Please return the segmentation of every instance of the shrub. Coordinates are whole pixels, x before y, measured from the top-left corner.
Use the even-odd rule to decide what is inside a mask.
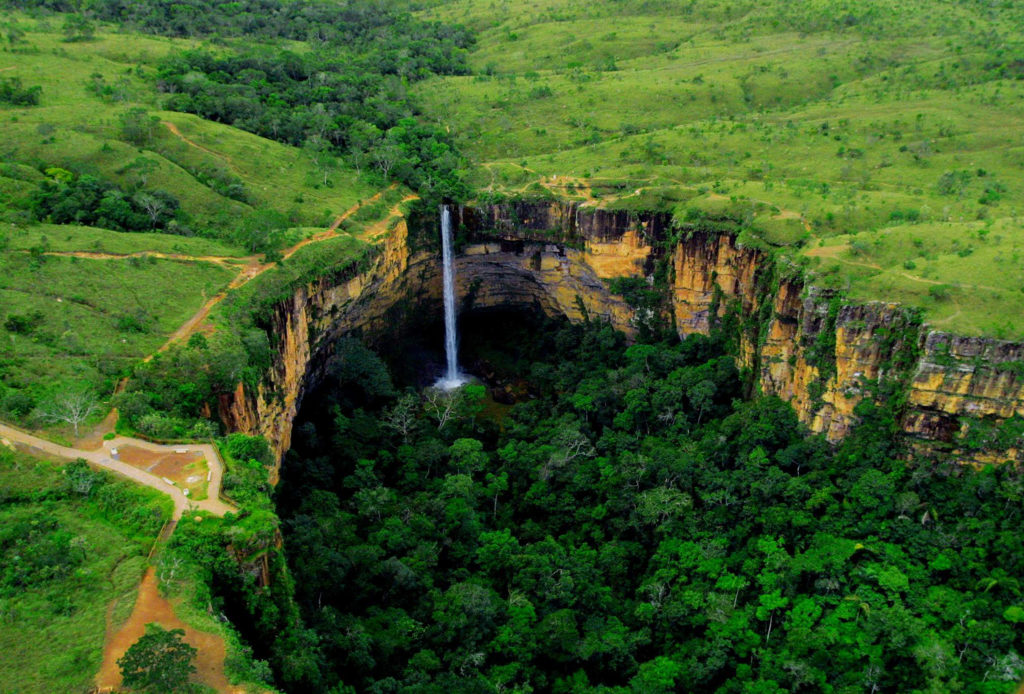
[[[20,79],[16,77],[12,78],[0,78],[0,103],[7,104],[14,106],[34,106],[39,104],[41,92],[41,86],[23,87]]]

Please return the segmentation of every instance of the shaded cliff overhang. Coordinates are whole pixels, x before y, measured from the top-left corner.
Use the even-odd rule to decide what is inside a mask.
[[[607,209],[587,204],[544,199],[492,202],[455,208],[458,288],[462,309],[512,307],[566,316],[571,320],[600,319],[631,333],[639,311],[611,291],[612,280],[627,277],[659,289],[679,335],[711,332],[731,312],[740,361],[759,391],[788,400],[807,427],[837,442],[858,420],[855,409],[879,379],[895,380],[902,390],[900,424],[905,435],[931,441],[955,443],[978,421],[1000,421],[1024,413],[1024,344],[930,333],[913,311],[888,302],[850,303],[836,292],[807,286],[799,265],[783,263],[781,254],[742,242],[742,235],[723,232],[728,220],[674,220],[669,212]],[[382,250],[355,275],[342,273],[311,279],[278,302],[273,309],[274,363],[257,392],[241,391],[223,409],[229,426],[268,437],[279,459],[290,443],[290,426],[305,393],[317,383],[337,337],[351,333],[372,338],[427,312],[441,313],[440,218],[435,206],[420,205],[383,241]]]

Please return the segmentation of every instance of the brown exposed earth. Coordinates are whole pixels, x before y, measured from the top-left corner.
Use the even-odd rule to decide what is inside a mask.
[[[154,570],[151,566],[146,572],[139,589],[138,597],[128,620],[112,634],[108,632],[104,646],[103,664],[96,680],[99,691],[113,691],[121,686],[121,676],[117,661],[145,632],[145,624],[156,623],[167,629],[183,629],[185,634],[184,640],[197,649],[193,681],[200,682],[220,692],[244,693],[244,688],[232,686],[225,677],[223,667],[226,654],[225,642],[221,636],[197,630],[186,625],[175,615],[172,604],[159,594]]]
[[[118,449],[118,459],[138,469],[144,470],[160,477],[172,480],[180,487],[190,489],[190,499],[206,498],[206,480],[208,469],[201,454],[195,451],[183,453],[148,450],[133,446],[123,446]]]

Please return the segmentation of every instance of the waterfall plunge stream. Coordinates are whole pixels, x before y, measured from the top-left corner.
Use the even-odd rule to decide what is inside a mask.
[[[441,205],[442,260],[443,266],[443,292],[445,332],[446,372],[434,386],[446,390],[451,390],[464,384],[469,380],[460,370],[458,364],[458,342],[455,307],[455,276],[453,262],[451,216],[449,207]]]

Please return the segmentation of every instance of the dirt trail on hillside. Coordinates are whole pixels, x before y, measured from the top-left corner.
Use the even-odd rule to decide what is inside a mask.
[[[163,445],[131,437],[119,436],[101,442],[101,447],[95,450],[68,447],[41,438],[22,430],[0,423],[0,446],[22,448],[32,456],[50,456],[65,460],[81,459],[156,490],[170,497],[174,505],[173,519],[178,519],[191,506],[221,516],[238,510],[220,499],[224,465],[215,446],[208,443],[198,443]],[[197,501],[186,496],[180,486],[168,484],[162,477],[134,467],[120,460],[114,449],[129,446],[163,455],[200,454],[207,462],[209,475],[208,486],[208,498]]]
[[[146,251],[140,251],[122,254],[94,251],[45,251],[44,255],[53,256],[74,257],[86,259],[107,260],[122,260],[128,258],[154,258],[190,262],[208,262],[223,265],[233,265],[252,260],[254,256],[243,257],[235,256],[218,256],[202,255],[198,256],[176,253],[169,253]]]
[[[148,363],[156,353],[163,352],[176,342],[187,339],[193,334],[200,331],[211,310],[225,298],[230,291],[239,288],[261,274],[276,266],[276,262],[265,263],[260,261],[258,255],[242,258],[231,258],[235,261],[246,261],[246,265],[226,287],[204,303],[200,309],[174,332],[162,346],[153,354],[146,357],[143,361]],[[324,231],[302,240],[281,252],[282,259],[288,259],[300,249],[310,244],[324,241],[339,236],[337,230],[343,222],[364,206],[377,201],[387,192],[396,188],[398,184],[393,184],[387,188],[378,192],[365,200],[357,203],[335,218],[330,227]],[[216,256],[184,256],[180,259],[189,259],[202,260],[208,258],[219,258]],[[230,259],[222,258],[220,262],[225,263]]]
[[[401,205],[412,200],[418,199],[417,194],[409,194],[393,206],[386,217],[376,222],[362,231],[358,238],[366,242],[371,243],[379,236],[387,232],[390,224],[395,218],[402,216]]]
[[[229,289],[240,279],[237,277],[228,287],[214,295],[211,299],[207,300],[198,311],[194,314],[183,324],[176,329],[156,352],[145,357],[143,363],[149,362],[157,354],[165,351],[176,342],[186,339],[196,332],[208,316],[213,307],[225,298]]]
[[[179,129],[175,124],[168,121],[161,121],[161,123],[168,131],[188,145],[222,160],[236,173],[239,173],[230,157],[209,149],[193,141],[181,133]]]
[[[393,183],[385,189],[378,192],[366,200],[350,208],[343,213],[337,216],[326,232],[331,233],[336,232],[337,228],[347,219],[356,212],[363,206],[377,201],[386,193],[397,189],[397,184]]]
[[[158,623],[166,629],[183,629],[185,634],[184,640],[197,649],[193,679],[213,688],[218,692],[244,692],[243,688],[231,686],[224,673],[224,662],[226,655],[226,644],[220,635],[200,631],[188,626],[177,617],[170,602],[159,595],[154,567],[149,567],[144,575],[132,613],[124,625],[113,634],[108,634],[104,645],[103,662],[95,683],[100,691],[112,691],[121,686],[121,676],[117,661],[145,632],[145,624]]]
[[[281,253],[286,260],[302,247],[314,243],[323,241],[338,236],[337,230],[343,222],[354,214],[365,205],[371,204],[377,201],[385,194],[397,188],[397,184],[391,184],[389,187],[378,192],[366,200],[358,203],[341,214],[337,216],[327,230],[303,240]]]

